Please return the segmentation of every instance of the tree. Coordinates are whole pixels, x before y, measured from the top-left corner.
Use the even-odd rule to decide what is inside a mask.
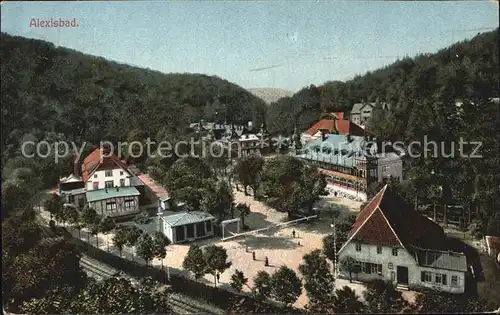
[[[99,282],[90,282],[76,297],[72,302],[70,308],[64,313],[71,313],[118,314],[135,314],[139,313],[152,314],[172,313],[168,304],[167,295],[160,290],[158,284],[145,284],[141,287],[135,288],[129,280],[122,278],[109,278]],[[102,303],[102,297],[106,297],[107,303]]]
[[[81,231],[82,225],[80,217],[81,211],[81,209],[79,209],[73,208],[72,211],[68,211],[66,215],[67,221],[67,222],[78,230],[79,234],[79,239],[81,236]]]
[[[94,218],[94,222],[90,223],[88,223],[89,233],[90,234],[94,236],[96,240],[96,247],[99,248],[99,240],[100,226],[101,219],[97,216],[95,217]]]
[[[304,166],[302,161],[289,156],[279,156],[277,158],[266,160],[262,172],[262,178],[261,178],[263,197],[264,195],[268,204],[280,211],[287,212],[290,219],[293,214],[299,210],[301,204],[300,193],[300,180],[302,169]]]
[[[170,170],[167,174],[164,184],[168,189],[171,196],[175,201],[185,202],[190,210],[200,210],[200,200],[202,200],[202,189],[206,180],[210,179],[213,175],[210,169],[202,159],[191,157],[186,157],[176,161]]]
[[[302,167],[302,173],[300,179],[300,187],[301,205],[307,208],[310,215],[312,215],[313,206],[315,202],[319,200],[320,196],[328,195],[328,192],[326,190],[327,183],[324,175],[320,173],[317,169],[310,167]]]
[[[206,264],[204,256],[202,251],[199,246],[195,245],[191,245],[185,258],[183,262],[183,268],[190,272],[192,272],[196,280],[198,280],[206,274]]]
[[[242,224],[243,227],[245,227],[245,217],[249,215],[251,213],[250,210],[250,206],[244,203],[238,203],[236,206],[236,208],[239,212],[240,217]]]
[[[334,287],[335,279],[331,273],[329,266],[325,258],[319,249],[303,256],[304,263],[299,266],[299,270],[302,275],[305,282],[304,287],[306,290],[309,300],[309,308],[313,309],[317,312],[324,309],[332,300],[334,292]]]
[[[352,257],[348,256],[346,256],[339,260],[339,269],[349,274],[349,282],[352,282],[352,273],[356,273],[356,274],[360,271],[356,261]]]
[[[343,286],[341,289],[337,289],[333,298],[333,307],[334,313],[339,314],[352,314],[363,313],[363,309],[364,305],[359,299],[355,292],[351,288],[347,286]]]
[[[145,260],[146,264],[147,266],[154,257],[154,245],[153,240],[149,234],[147,233],[142,233],[138,239],[137,242],[136,247],[136,251],[139,256]]]
[[[14,216],[3,220],[2,223],[2,251],[11,256],[16,256],[29,250],[37,244],[41,237],[41,230],[34,220],[28,220],[25,218],[18,216]]]
[[[244,285],[246,285],[248,281],[248,279],[244,277],[244,276],[243,272],[236,269],[234,273],[231,277],[230,286],[238,292],[241,292]]]
[[[116,225],[114,219],[108,216],[106,216],[102,218],[99,225],[99,229],[102,233],[106,235],[113,231],[115,229]],[[107,249],[109,253],[109,239],[110,238],[106,237],[107,241]]]
[[[80,215],[81,220],[83,224],[86,228],[90,230],[93,226],[95,229],[96,222],[98,222],[98,216],[97,212],[93,209],[87,206],[85,206],[81,212]],[[90,243],[90,233],[88,236],[88,240]]]
[[[214,280],[215,286],[217,283],[217,274],[222,274],[226,269],[230,268],[232,263],[227,261],[228,257],[226,249],[220,246],[211,245],[204,248],[203,255],[205,260],[206,268],[206,272],[211,274],[214,276]]]
[[[55,290],[62,290],[74,293],[78,291],[85,283],[86,276],[80,265],[81,254],[77,250],[74,244],[69,244],[62,238],[47,238],[41,240],[33,248],[9,261],[7,266],[3,266],[3,283],[2,287],[4,301],[11,301],[11,304],[17,305],[32,298],[41,298]]]
[[[270,295],[272,287],[271,286],[271,276],[265,271],[260,271],[258,272],[256,276],[253,280],[254,285],[252,290],[255,296],[259,299],[264,299]]]
[[[143,231],[134,225],[133,226],[129,226],[125,229],[126,233],[126,237],[127,243],[126,241],[126,246],[131,247],[134,255],[135,255],[134,250],[133,252],[133,247],[136,245],[139,238],[143,232]]]
[[[58,217],[62,210],[62,202],[59,196],[60,195],[58,195],[54,193],[49,196],[46,200],[44,204],[44,206],[45,210],[49,212],[51,217],[50,216],[51,221],[54,217]]]
[[[392,283],[388,281],[386,282],[382,280],[376,280],[372,281],[367,284],[367,289],[364,293],[364,297],[366,302],[366,307],[365,311],[368,313],[399,313],[403,311],[408,306],[408,302],[403,298],[401,292],[397,291]]]
[[[121,258],[122,256],[123,246],[126,245],[127,241],[127,230],[124,226],[120,225],[115,228],[115,232],[113,238],[113,246],[119,250],[120,256]]]
[[[271,294],[274,299],[281,302],[286,306],[293,304],[298,298],[302,292],[302,285],[300,280],[295,272],[291,269],[285,266],[281,266],[271,277]]]
[[[217,219],[217,221],[219,224],[227,213],[227,211],[231,209],[233,205],[234,197],[232,191],[227,182],[223,181],[207,180],[204,185],[202,192],[201,206],[203,210],[214,215]]]
[[[237,162],[234,170],[236,177],[243,186],[245,195],[248,195],[247,191],[247,187],[250,186],[254,192],[254,199],[257,193],[260,182],[260,173],[262,170],[264,164],[264,160],[261,156],[253,154],[245,157],[240,158]]]
[[[481,301],[474,298],[459,295],[449,294],[442,292],[425,291],[415,297],[415,301],[411,308],[413,312],[420,313],[427,313],[425,314],[434,313],[478,313],[487,312],[488,310],[485,304]]]
[[[166,245],[167,247],[170,243],[170,242],[167,237],[157,230],[153,235],[153,253],[155,257],[160,259],[162,268],[163,271],[164,269],[164,265],[163,261],[167,254],[166,249]]]

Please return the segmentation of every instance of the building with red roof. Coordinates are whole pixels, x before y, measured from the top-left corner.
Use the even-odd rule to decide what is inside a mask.
[[[353,258],[358,272],[355,277],[362,281],[368,281],[376,279],[388,280],[396,284],[412,288],[427,288],[452,293],[463,293],[465,288],[465,276],[468,270],[467,262],[465,254],[450,251],[449,242],[443,230],[439,225],[415,210],[413,206],[396,193],[389,191],[386,185],[376,196],[372,198],[359,214],[348,235],[347,241],[338,252],[339,262],[348,257]],[[348,270],[344,268],[338,268],[344,278],[349,276]]]
[[[331,113],[327,114],[324,114],[322,119],[317,122],[301,135],[301,139],[302,143],[306,144],[316,139],[320,138],[325,134],[337,134],[344,135],[361,136],[365,136],[366,134],[365,130],[358,125],[353,122],[349,120],[345,119],[343,113]]]
[[[98,214],[114,217],[135,214],[139,212],[139,206],[144,200],[144,185],[127,166],[125,162],[121,161],[117,156],[105,148],[97,148],[88,155],[83,160],[81,164],[81,177],[78,173],[78,157],[75,157],[75,168],[74,173],[67,177],[61,179],[60,184],[60,192],[66,203],[81,207],[85,204],[96,210]],[[78,188],[72,189],[78,183]]]

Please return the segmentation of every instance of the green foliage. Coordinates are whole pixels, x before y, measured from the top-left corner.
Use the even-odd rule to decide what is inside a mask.
[[[13,257],[26,252],[35,246],[40,239],[42,231],[38,225],[32,220],[26,220],[26,218],[20,217],[11,217],[2,221],[2,251]]]
[[[265,271],[260,270],[257,274],[253,280],[254,285],[252,289],[252,291],[255,297],[259,299],[266,299],[270,295],[272,287],[271,286],[271,276]]]
[[[339,260],[339,270],[346,271],[349,275],[349,281],[352,282],[352,273],[357,273],[360,271],[355,259],[349,256],[346,256]]]
[[[235,208],[238,210],[242,224],[243,227],[245,227],[245,217],[249,215],[251,212],[250,207],[248,204],[244,203],[238,203]]]
[[[233,206],[234,197],[232,191],[230,187],[226,181],[222,180],[218,181],[211,179],[205,181],[203,187],[201,191],[201,208],[205,211],[210,213],[216,217],[219,224],[228,213],[228,212]]]
[[[236,269],[234,273],[231,277],[230,286],[238,292],[241,292],[243,287],[243,286],[247,284],[248,280],[244,275],[243,272]]]
[[[403,298],[401,292],[397,291],[392,283],[379,280],[374,280],[367,284],[367,289],[364,293],[364,297],[366,302],[366,307],[365,311],[368,313],[399,313],[403,311],[409,305],[407,301]]]
[[[202,198],[202,191],[205,181],[211,179],[213,174],[203,159],[192,157],[185,157],[175,162],[167,174],[164,184],[168,189],[171,196],[174,200],[181,202],[185,202],[190,210],[200,210],[200,201]]]
[[[156,288],[135,288],[130,281],[122,278],[110,278],[100,282],[92,282],[83,289],[71,303],[71,308],[65,312],[81,314],[83,313],[102,314],[153,314],[170,313],[171,310],[168,304],[167,296]],[[105,297],[107,303],[102,303],[102,297]]]
[[[126,243],[127,246],[132,247],[136,245],[139,238],[143,233],[143,231],[134,225],[132,226],[128,226],[123,229],[125,229],[126,239],[127,240]]]
[[[245,157],[240,158],[237,162],[234,170],[237,180],[243,185],[244,189],[245,195],[247,194],[247,186],[251,186],[254,192],[254,198],[260,183],[260,174],[262,170],[264,164],[264,160],[261,156],[253,154]]]
[[[426,314],[433,313],[475,313],[491,311],[493,309],[488,309],[482,301],[462,295],[451,294],[429,291],[417,295],[414,303],[411,307],[414,312]]]
[[[203,251],[203,254],[205,262],[205,268],[206,273],[210,273],[215,277],[217,273],[221,274],[227,269],[231,267],[232,263],[227,261],[228,258],[227,251],[224,247],[213,245],[206,246]]]
[[[302,284],[296,273],[291,269],[285,266],[281,266],[271,277],[271,296],[277,301],[281,302],[286,306],[293,304],[298,298],[302,292]]]
[[[136,247],[136,251],[139,257],[143,258],[147,265],[154,257],[154,245],[153,240],[149,234],[147,233],[142,233],[138,239],[137,242]]]
[[[202,277],[206,274],[206,264],[204,256],[202,251],[199,246],[195,245],[191,245],[185,258],[183,262],[183,268],[188,271],[193,273],[196,280],[200,279]]]
[[[364,305],[359,299],[355,292],[349,286],[345,286],[340,289],[335,290],[335,295],[333,299],[333,309],[334,313],[339,314],[354,314],[363,313]]]
[[[290,217],[302,208],[306,208],[311,212],[313,203],[322,195],[325,194],[326,181],[317,171],[307,166],[300,160],[290,156],[280,156],[276,158],[266,160],[262,172],[262,191],[267,203],[274,208],[280,211],[286,211]]]
[[[15,305],[19,304],[32,298],[43,298],[45,295],[54,290],[64,290],[70,292],[75,292],[84,285],[86,277],[79,264],[81,255],[73,244],[69,244],[63,238],[57,238],[53,239],[47,238],[41,240],[32,248],[26,252],[3,262],[8,265],[3,265],[3,292],[5,301],[9,301]],[[7,257],[3,255],[4,260]]]
[[[164,257],[165,258],[167,254],[166,249],[166,245],[167,247],[170,243],[170,242],[166,236],[162,233],[158,231],[156,231],[153,235],[152,239],[153,241],[153,252],[154,256],[162,260],[162,262]]]
[[[107,234],[114,230],[116,226],[114,219],[108,216],[104,216],[100,222],[99,229],[102,233]]]
[[[121,257],[123,249],[123,248],[127,243],[127,229],[122,226],[117,226],[114,231],[115,231],[112,241],[113,241],[113,246],[119,250],[120,256]]]
[[[85,206],[81,212],[80,215],[81,222],[88,228],[91,228],[97,226],[100,219],[98,215],[95,210],[87,206]]]
[[[134,217],[134,222],[138,224],[148,224],[152,220],[147,213],[143,212],[142,212],[138,214]]]
[[[327,305],[333,299],[335,278],[331,273],[329,265],[319,249],[311,252],[311,253],[304,255],[303,260],[304,260],[303,264],[299,265],[299,270],[303,277],[304,282],[304,287],[307,293],[309,300],[308,308],[313,309],[317,312]]]

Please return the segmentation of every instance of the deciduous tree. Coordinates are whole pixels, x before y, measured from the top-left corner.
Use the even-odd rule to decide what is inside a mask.
[[[281,266],[271,277],[271,294],[274,299],[282,303],[286,306],[293,304],[298,298],[302,292],[302,285],[300,280],[296,273],[291,269],[285,266]]]

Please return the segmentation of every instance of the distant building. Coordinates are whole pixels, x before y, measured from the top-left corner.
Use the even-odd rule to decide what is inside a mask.
[[[301,143],[306,144],[321,137],[322,133],[336,134],[345,135],[349,134],[355,136],[365,136],[366,132],[359,126],[353,122],[343,118],[343,113],[331,113],[322,115],[324,118],[318,121],[305,132],[301,136]]]
[[[213,224],[216,218],[207,212],[196,211],[184,212],[186,211],[178,212],[171,212],[159,210],[158,215],[159,229],[173,244],[196,240],[197,239],[209,237],[214,235],[214,231]]]
[[[387,190],[387,184],[368,204],[359,214],[348,235],[348,240],[338,252],[339,262],[350,256],[355,262],[358,273],[351,276],[361,281],[370,281],[375,279],[388,280],[395,284],[413,289],[426,288],[452,293],[464,293],[466,275],[468,268],[466,257],[463,253],[451,252],[447,237],[440,226],[418,212],[400,196]],[[340,268],[340,277],[349,278],[348,270]]]
[[[314,140],[307,145],[297,157],[302,159],[310,165],[316,166],[325,175],[329,187],[338,192],[345,194],[363,201],[367,200],[367,189],[370,184],[374,182],[381,182],[389,178],[393,180],[400,181],[403,176],[402,158],[397,152],[382,152],[377,144],[364,137],[334,134],[328,134],[322,131],[321,138]]]
[[[350,114],[350,120],[363,128],[365,128],[368,122],[372,115],[373,109],[378,105],[375,101],[370,103],[355,103],[352,108]],[[391,105],[387,103],[383,102],[380,105],[384,111],[391,111]]]
[[[255,131],[250,121],[247,126],[228,124],[220,124],[201,121],[203,122],[190,124],[190,128],[204,140],[213,143],[219,143],[224,149],[231,149],[233,157],[242,156],[247,156],[253,154],[261,155],[269,152],[273,149],[271,147],[270,136],[263,123],[259,129]]]

